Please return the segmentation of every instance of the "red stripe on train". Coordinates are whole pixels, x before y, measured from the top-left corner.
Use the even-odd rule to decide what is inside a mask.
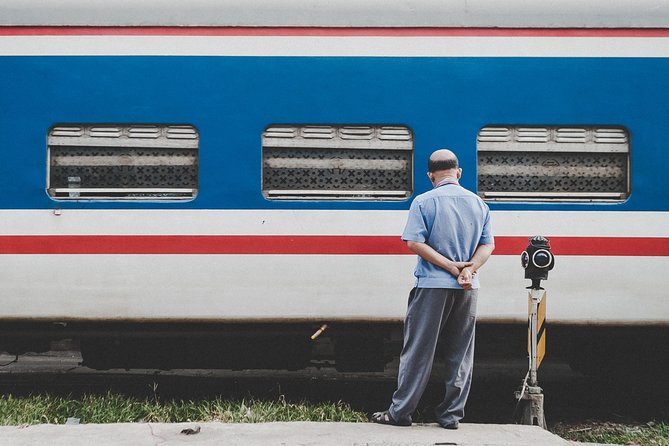
[[[321,236],[251,235],[247,236],[211,235],[74,235],[58,236],[0,236],[0,254],[313,254],[336,255],[401,255],[412,254],[398,236]],[[598,256],[669,256],[669,238],[649,237],[549,237],[555,255]],[[528,244],[528,237],[497,236],[495,255],[519,255]]]
[[[602,28],[581,29],[575,28],[540,29],[536,28],[415,28],[407,27],[401,28],[379,27],[362,28],[344,27],[196,27],[126,26],[108,27],[56,26],[30,27],[6,27],[0,27],[0,36],[168,36],[287,36],[346,37],[350,36],[377,37],[669,37],[669,29],[649,28],[616,29]]]

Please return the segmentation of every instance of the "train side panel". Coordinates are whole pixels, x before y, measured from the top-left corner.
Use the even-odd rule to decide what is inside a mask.
[[[477,54],[433,54],[435,41],[420,51],[420,39],[401,49],[419,46],[409,56],[365,54],[366,37],[337,41],[331,53],[321,40],[298,39],[302,49],[314,44],[314,54],[221,56],[219,48],[206,55],[132,54],[133,37],[99,40],[78,36],[70,41],[84,52],[69,56],[67,48],[19,56],[4,43],[0,64],[0,132],[5,136],[0,167],[0,276],[6,293],[0,319],[10,322],[257,323],[318,325],[322,322],[400,324],[415,260],[399,239],[410,200],[271,200],[262,194],[262,134],[271,125],[398,125],[410,129],[413,136],[413,196],[429,188],[424,163],[433,149],[448,146],[458,153],[463,169],[463,186],[477,191],[477,135],[485,126],[617,126],[629,134],[630,197],[618,202],[490,202],[498,250],[482,272],[481,322],[520,323],[526,318],[525,286],[518,258],[529,236],[540,234],[552,239],[558,263],[550,278],[550,319],[565,325],[664,325],[669,321],[669,303],[664,299],[666,258],[668,254],[667,178],[663,173],[665,123],[669,118],[669,37],[625,37],[601,49],[588,47],[576,57],[566,55],[588,41],[565,38],[558,48],[524,40],[459,37],[459,43]],[[191,201],[57,200],[47,195],[48,135],[53,126],[81,125],[188,124],[199,132],[198,194]],[[255,51],[275,38],[254,36]],[[347,58],[340,52],[354,43],[359,53]],[[160,36],[151,36],[151,48],[160,48]],[[533,57],[522,57],[524,44]],[[183,38],[186,46],[196,37]]]

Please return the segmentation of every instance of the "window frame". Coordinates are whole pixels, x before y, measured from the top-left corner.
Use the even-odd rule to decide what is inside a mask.
[[[182,202],[195,200],[199,192],[200,168],[200,132],[195,126],[188,124],[107,124],[88,123],[84,124],[56,124],[47,131],[47,156],[46,193],[53,201],[158,201],[162,202],[171,201]],[[193,167],[195,171],[194,187],[142,187],[116,187],[112,185],[105,187],[75,187],[78,176],[68,177],[68,187],[51,186],[55,183],[52,169],[58,167],[97,167],[124,168],[180,166]],[[84,151],[88,149],[99,151],[107,150],[106,154],[91,156],[86,162],[87,154],[77,161],[76,156],[68,156],[57,153],[79,148]],[[169,162],[161,164],[150,164],[163,156],[155,151],[172,150],[181,151],[185,157],[176,155],[171,158],[165,157]],[[136,154],[133,157],[132,152],[153,150],[153,154]],[[64,164],[57,165],[60,158],[64,159]]]
[[[476,154],[477,158],[477,194],[487,202],[532,202],[555,203],[593,203],[612,204],[625,202],[632,194],[631,177],[631,143],[630,132],[626,127],[618,125],[511,125],[491,124],[480,128],[477,134]],[[605,157],[608,153],[614,156],[625,154],[624,167],[624,191],[586,191],[582,192],[572,191],[492,191],[488,189],[482,190],[482,170],[491,170],[490,166],[482,166],[481,157],[491,153],[504,153],[548,156],[546,161],[547,165],[534,166],[535,171],[543,167],[547,170],[558,165],[554,158],[551,166],[550,154],[558,156],[573,154]],[[588,169],[587,165],[580,169]]]
[[[407,201],[414,192],[414,131],[406,125],[397,125],[373,124],[369,125],[353,124],[342,125],[328,124],[271,124],[264,128],[261,140],[261,190],[264,198],[271,201]],[[355,175],[352,170],[361,170],[355,164],[401,167],[393,170],[402,171],[407,178],[403,190],[393,190],[298,188],[272,188],[269,176],[272,168],[282,169],[308,170],[311,163],[313,169],[330,170],[338,170],[349,169],[349,175]],[[270,152],[300,150],[316,154],[321,151],[348,151],[352,152],[386,154],[396,151],[405,153],[405,160],[392,160],[374,159],[362,160],[321,157],[317,159],[303,158],[294,158],[295,166],[268,167],[273,163],[277,165],[289,158],[272,158]]]

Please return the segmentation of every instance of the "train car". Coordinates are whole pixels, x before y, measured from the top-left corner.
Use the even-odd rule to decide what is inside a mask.
[[[482,271],[479,310],[479,351],[515,338],[522,348],[527,317],[527,292],[519,257],[531,235],[548,236],[557,260],[548,282],[549,349],[565,351],[575,365],[638,364],[639,358],[668,358],[669,314],[665,268],[669,267],[669,177],[664,170],[669,103],[669,4],[655,1],[521,2],[417,0],[405,1],[152,1],[5,0],[0,7],[0,220],[1,348],[14,353],[43,349],[54,339],[76,339],[90,367],[272,367],[298,369],[320,358],[333,359],[340,370],[381,370],[399,339],[416,259],[399,239],[412,198],[431,187],[425,174],[429,152],[446,146],[458,153],[463,170],[463,186],[479,194],[490,205],[497,250]],[[328,328],[315,342],[309,337],[325,324]]]

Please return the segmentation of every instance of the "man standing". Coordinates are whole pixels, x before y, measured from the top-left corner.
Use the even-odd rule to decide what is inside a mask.
[[[428,173],[433,189],[415,198],[411,205],[407,223],[402,236],[410,250],[419,256],[415,273],[416,285],[409,295],[408,309],[404,325],[404,344],[400,359],[398,386],[388,410],[373,414],[372,421],[376,423],[410,427],[414,412],[429,380],[438,340],[441,338],[447,373],[445,380],[445,397],[435,410],[437,421],[443,428],[456,429],[464,415],[464,408],[470,388],[473,364],[476,308],[479,285],[477,271],[488,259],[495,247],[490,225],[489,207],[475,194],[461,187],[458,182],[462,173],[456,155],[448,149],[434,151],[428,162]]]

